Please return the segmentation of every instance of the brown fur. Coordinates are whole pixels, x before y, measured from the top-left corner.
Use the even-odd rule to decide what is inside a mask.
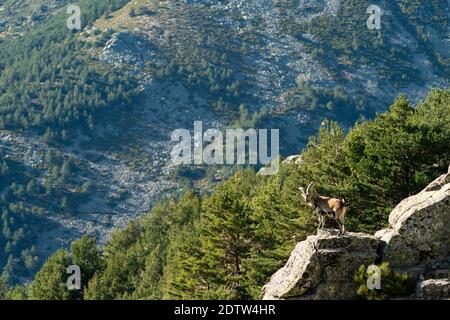
[[[308,191],[312,185],[312,182],[307,186],[306,193],[302,187],[298,188],[302,193],[303,198],[307,202],[309,206],[315,209],[319,220],[319,225],[318,229],[320,229],[324,226],[326,214],[332,214],[337,222],[339,226],[339,235],[343,235],[345,232],[345,226],[344,221],[346,209],[345,200],[323,196],[317,196]]]

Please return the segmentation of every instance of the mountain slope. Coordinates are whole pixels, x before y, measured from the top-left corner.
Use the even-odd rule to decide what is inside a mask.
[[[17,9],[28,8],[24,15],[32,14],[45,3],[48,9],[41,20],[6,34],[0,50],[0,151],[2,163],[6,163],[1,184],[1,207],[5,222],[15,215],[14,223],[1,222],[5,230],[1,247],[0,264],[16,281],[31,276],[49,255],[84,234],[96,235],[102,245],[107,240],[112,230],[149,211],[158,200],[191,185],[208,191],[219,181],[232,174],[235,168],[199,167],[174,168],[170,162],[170,132],[177,128],[192,129],[194,120],[203,120],[205,128],[235,126],[280,129],[282,155],[297,153],[308,143],[308,137],[316,132],[325,117],[338,120],[346,131],[357,119],[372,118],[378,111],[384,111],[398,93],[404,92],[414,101],[420,100],[431,87],[449,87],[449,4],[442,1],[378,1],[384,12],[381,31],[371,31],[366,28],[368,0],[334,1],[198,1],[115,0],[111,1],[80,1],[84,30],[72,32],[65,29],[65,1],[19,1],[15,9],[12,1],[2,1],[1,19],[6,19],[8,27],[17,15]]]
[[[317,228],[316,216],[297,190],[313,181],[315,193],[342,198],[349,204],[345,222],[349,237],[328,236],[319,244],[331,249],[336,245],[346,246],[344,250],[322,252],[335,267],[328,271],[338,288],[348,289],[354,287],[341,279],[354,276],[345,273],[347,265],[353,271],[360,266],[355,262],[370,263],[377,255],[377,238],[368,235],[356,236],[353,232],[372,232],[388,226],[389,213],[402,199],[418,192],[448,168],[450,154],[447,147],[450,135],[450,118],[443,116],[449,113],[450,91],[433,91],[416,109],[403,98],[397,99],[389,111],[352,129],[346,136],[336,123],[326,122],[301,154],[302,164],[282,162],[278,176],[262,176],[249,169],[240,171],[219,185],[211,194],[201,195],[195,191],[189,191],[176,199],[170,198],[161,202],[140,219],[131,221],[123,230],[117,230],[101,250],[95,246],[95,240],[85,237],[73,243],[71,251],[61,250],[52,256],[38,273],[31,285],[24,289],[30,299],[64,299],[68,298],[103,299],[237,299],[259,298],[262,287],[276,270],[282,267],[297,242],[303,240]],[[434,270],[443,266],[435,263],[447,258],[446,236],[448,184],[438,192],[427,192],[441,187],[435,182],[418,196],[405,201],[391,215],[389,220],[393,228],[379,235],[391,245],[383,252],[393,267],[420,267],[419,260]],[[82,291],[69,293],[63,285],[66,279],[65,266],[76,261],[85,275]],[[314,281],[313,286],[320,280],[319,264],[315,260],[308,273]],[[325,284],[321,286],[325,298],[333,294]],[[336,228],[331,219],[325,223],[327,228]],[[403,242],[397,231],[410,240],[411,244]],[[354,292],[343,291],[339,294],[354,296]],[[309,244],[310,254],[314,253],[314,247]],[[420,247],[420,240],[430,245]],[[307,285],[309,277],[305,272],[304,278]],[[62,289],[48,291],[48,287]]]

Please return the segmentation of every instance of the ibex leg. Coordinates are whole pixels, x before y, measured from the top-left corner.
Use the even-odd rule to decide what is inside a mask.
[[[316,211],[319,223],[318,229],[319,231],[322,227],[323,229],[324,223],[324,216],[321,211],[320,209],[316,209]]]

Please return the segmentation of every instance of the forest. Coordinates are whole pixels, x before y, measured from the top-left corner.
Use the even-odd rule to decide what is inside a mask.
[[[64,155],[58,148],[58,144],[69,144],[80,132],[91,133],[106,108],[110,111],[129,105],[137,93],[136,83],[133,77],[114,69],[108,69],[90,60],[87,51],[86,43],[79,41],[77,34],[66,29],[66,14],[63,10],[20,38],[4,40],[0,45],[0,130],[5,130],[6,136],[10,132],[19,132],[29,136],[38,135],[55,148],[47,149],[42,163],[33,165],[27,164],[9,155],[7,149],[0,148],[0,212],[1,216],[0,251],[0,268],[4,275],[15,275],[13,282],[33,274],[42,262],[36,253],[33,225],[39,224],[46,213],[64,211],[69,214],[76,211],[78,204],[88,197],[92,184],[77,161]],[[80,1],[79,5],[83,8],[83,20],[84,26],[90,25],[101,16],[113,11],[129,1],[115,0],[113,1]]]
[[[62,11],[20,38],[7,40],[1,44],[0,59],[0,129],[21,130],[33,129],[49,139],[67,141],[77,127],[92,129],[100,110],[106,107],[112,108],[125,104],[130,104],[130,100],[136,92],[133,78],[125,75],[116,70],[108,69],[90,61],[85,48],[86,44],[77,38],[77,33],[66,28],[66,13]],[[116,9],[129,1],[115,0],[113,1],[80,1],[79,6],[83,8],[83,27],[90,25],[101,16]]]
[[[344,198],[349,202],[346,225],[349,231],[369,233],[386,226],[388,214],[400,200],[417,192],[447,169],[450,162],[450,90],[434,90],[421,102],[415,106],[403,96],[398,97],[387,112],[379,114],[375,119],[358,123],[346,133],[333,121],[324,121],[317,135],[313,136],[301,154],[303,161],[301,165],[283,163],[277,175],[268,177],[258,175],[251,169],[243,169],[209,193],[200,193],[193,189],[178,198],[168,198],[160,203],[150,212],[138,220],[130,222],[124,230],[116,230],[106,247],[97,247],[95,239],[86,236],[74,242],[69,250],[61,249],[48,259],[30,285],[9,287],[4,276],[0,282],[0,297],[6,299],[259,299],[261,289],[272,273],[282,266],[296,243],[316,231],[316,217],[302,200],[297,188],[314,181],[318,192]],[[69,291],[66,286],[66,268],[72,264],[80,266],[82,274],[82,290]]]

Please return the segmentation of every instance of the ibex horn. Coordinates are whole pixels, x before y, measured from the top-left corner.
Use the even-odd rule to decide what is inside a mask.
[[[307,195],[309,193],[309,189],[313,184],[313,182],[311,183],[307,186],[306,193]]]

